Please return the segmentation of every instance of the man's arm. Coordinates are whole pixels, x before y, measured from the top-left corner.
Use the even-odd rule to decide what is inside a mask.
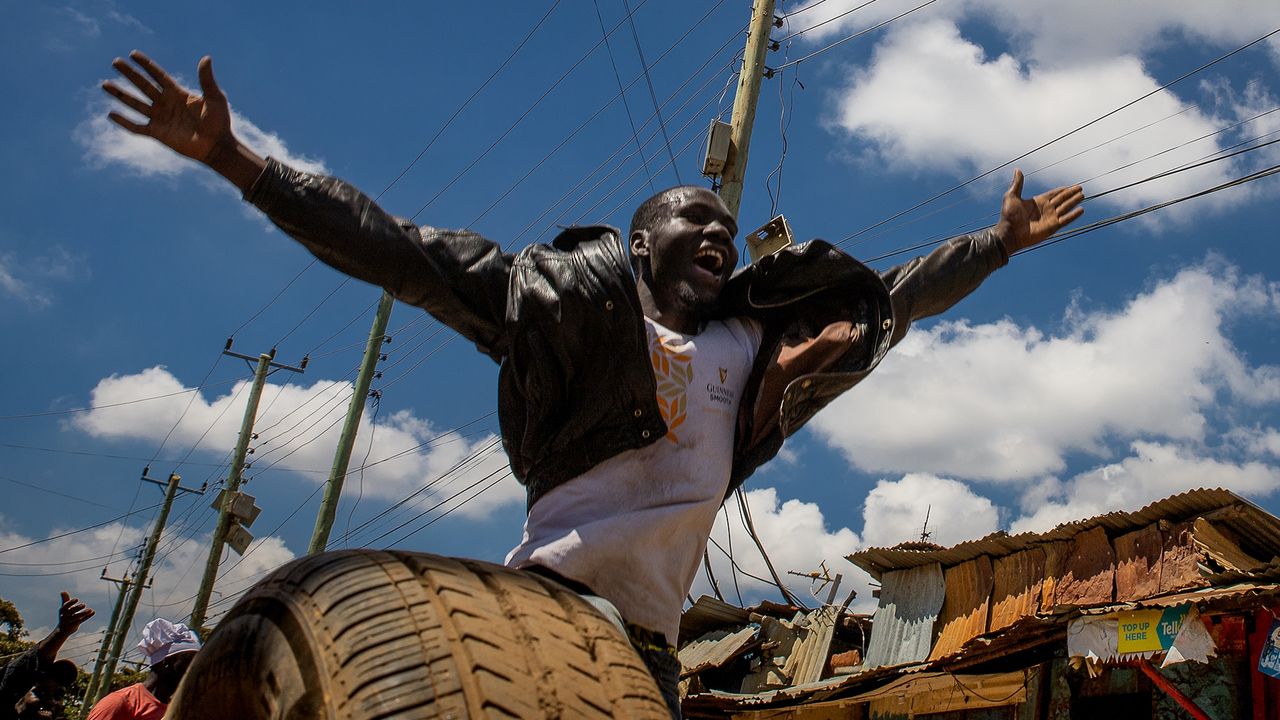
[[[990,273],[1007,263],[1012,254],[1039,244],[1082,215],[1083,189],[1079,186],[1060,187],[1028,199],[1021,198],[1024,176],[1020,170],[1015,170],[1013,181],[1002,199],[1001,217],[995,226],[973,234],[951,239],[926,256],[916,258],[881,274],[890,291],[896,320],[892,342],[900,341],[914,321],[944,312],[977,288]]]
[[[71,598],[68,593],[62,591],[58,623],[54,630],[45,638],[4,667],[0,674],[0,707],[11,708],[35,685],[41,675],[56,661],[58,653],[67,639],[78,630],[81,624],[93,616],[94,612],[76,598]],[[4,713],[0,711],[0,717],[4,717]]]
[[[112,63],[137,94],[129,92],[110,80],[103,84],[104,91],[146,119],[138,123],[114,111],[108,117],[127,131],[153,138],[180,154],[207,165],[242,191],[246,200],[263,210],[274,223],[323,261],[349,275],[384,288],[402,301],[424,308],[496,357],[504,353],[505,309],[511,259],[499,246],[473,233],[419,227],[389,215],[359,190],[339,179],[299,172],[257,154],[234,135],[227,98],[214,78],[210,57],[202,58],[197,69],[202,95],[188,91],[143,53],[135,51],[129,55],[137,67],[120,58]]]

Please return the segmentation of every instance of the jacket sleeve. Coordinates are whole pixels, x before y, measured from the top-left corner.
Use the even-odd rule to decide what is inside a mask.
[[[495,243],[469,231],[454,231],[416,225],[386,213],[371,199],[341,179],[296,171],[271,158],[263,172],[246,194],[244,199],[265,213],[271,221],[328,265],[353,277],[383,287],[398,300],[422,308],[475,343],[484,352],[497,360],[506,353],[505,312],[512,258]]]
[[[882,273],[882,278],[889,290],[895,319],[895,324],[891,344],[895,344],[903,338],[912,322],[944,312],[977,288],[991,273],[1008,263],[1008,256],[1002,244],[990,228],[973,234],[950,239],[928,255],[916,258]]]
[[[6,708],[11,712],[13,708],[37,682],[41,669],[37,646],[25,651],[0,670],[0,707]],[[8,717],[4,712],[0,710],[0,717]]]

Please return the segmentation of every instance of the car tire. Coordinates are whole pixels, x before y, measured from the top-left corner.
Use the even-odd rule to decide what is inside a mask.
[[[309,556],[286,564],[255,585],[223,618],[191,666],[171,704],[167,717],[188,720],[222,718],[359,720],[426,718],[669,718],[668,710],[642,661],[618,628],[573,592],[541,576],[483,562],[413,552],[348,550]]]

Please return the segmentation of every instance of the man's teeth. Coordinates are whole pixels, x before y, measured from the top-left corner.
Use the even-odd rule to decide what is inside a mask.
[[[713,249],[702,249],[695,256],[695,262],[709,257],[712,261],[710,268],[713,272],[719,272],[723,267],[725,260],[724,256],[718,251]]]

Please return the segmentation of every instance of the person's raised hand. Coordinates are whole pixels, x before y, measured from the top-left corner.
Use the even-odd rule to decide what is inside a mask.
[[[77,598],[73,598],[64,590],[61,594],[61,604],[59,611],[58,623],[57,627],[58,631],[68,636],[76,632],[83,623],[94,616],[95,612]]]
[[[1081,204],[1085,196],[1080,185],[1055,188],[1029,199],[1022,199],[1021,194],[1024,178],[1022,170],[1015,170],[1013,180],[1002,201],[1001,217],[996,227],[997,235],[1001,237],[1009,254],[1031,247],[1043,241],[1079,217],[1083,212]]]
[[[176,152],[209,165],[216,154],[234,144],[228,100],[214,79],[211,60],[207,55],[198,64],[198,74],[202,95],[198,95],[181,86],[162,68],[142,52],[135,50],[128,57],[133,62],[118,57],[111,63],[141,97],[122,88],[113,81],[105,81],[102,86],[105,92],[144,118],[144,122],[136,122],[117,111],[108,114],[110,120],[131,133],[152,137]]]

